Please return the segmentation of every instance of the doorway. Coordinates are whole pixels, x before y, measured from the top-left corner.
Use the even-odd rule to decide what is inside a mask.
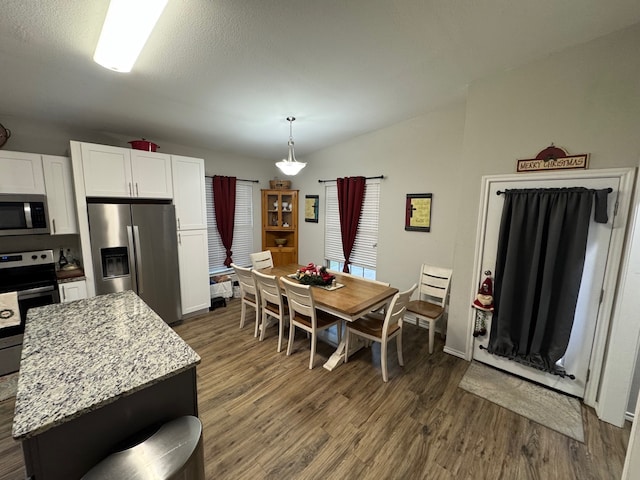
[[[590,221],[584,268],[572,330],[567,350],[561,361],[566,372],[575,378],[553,375],[489,353],[484,349],[488,346],[489,334],[472,338],[474,359],[563,392],[585,399],[586,404],[595,403],[597,388],[590,388],[589,379],[599,379],[604,351],[614,289],[607,286],[608,280],[617,278],[628,205],[622,210],[618,204],[618,198],[621,188],[626,188],[628,177],[632,177],[632,169],[615,169],[571,172],[484,177],[481,198],[481,226],[479,230],[476,248],[475,291],[481,283],[485,271],[495,272],[497,245],[504,197],[496,193],[505,189],[583,187],[594,189],[612,188],[612,192],[608,196],[607,212],[609,219],[606,225]],[[491,315],[487,319],[487,333],[491,328]]]

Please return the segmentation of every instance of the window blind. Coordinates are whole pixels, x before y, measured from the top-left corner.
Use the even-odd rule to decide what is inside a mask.
[[[351,255],[350,262],[355,265],[375,269],[377,262],[377,250],[379,215],[380,181],[376,179],[366,181],[364,200],[359,224],[354,246]],[[338,262],[345,262],[342,245],[338,204],[337,185],[332,183],[325,186],[325,197],[326,201],[325,212],[325,259]]]
[[[232,258],[234,263],[243,266],[249,266],[251,263],[249,255],[253,250],[253,188],[251,183],[236,181],[236,200],[234,226],[234,234],[232,248]],[[205,177],[206,198],[207,206],[208,247],[209,263],[209,272],[213,274],[221,271],[228,270],[224,263],[226,257],[225,250],[216,226],[213,192],[213,177]]]

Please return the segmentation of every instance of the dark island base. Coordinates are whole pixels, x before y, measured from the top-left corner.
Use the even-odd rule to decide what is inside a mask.
[[[35,480],[62,480],[79,479],[94,466],[114,451],[118,445],[125,446],[125,442],[144,430],[184,415],[198,416],[196,380],[196,368],[194,367],[182,373],[169,378],[53,428],[33,437],[24,439],[22,445],[27,475]]]

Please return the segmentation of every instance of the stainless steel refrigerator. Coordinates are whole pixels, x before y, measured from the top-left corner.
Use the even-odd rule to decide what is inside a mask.
[[[88,214],[96,293],[98,295],[129,290],[133,290],[169,325],[181,319],[181,313],[175,211],[175,206],[168,204],[88,203]]]

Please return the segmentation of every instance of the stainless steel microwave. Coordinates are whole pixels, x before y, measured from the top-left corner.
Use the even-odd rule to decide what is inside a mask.
[[[48,219],[47,205],[45,195],[21,194],[0,194],[0,236],[18,235],[46,234],[50,233]]]

